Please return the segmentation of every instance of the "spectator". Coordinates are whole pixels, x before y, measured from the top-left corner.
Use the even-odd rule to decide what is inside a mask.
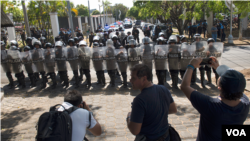
[[[88,129],[93,135],[97,136],[101,135],[101,127],[97,120],[93,117],[92,112],[91,115],[91,121],[89,121],[89,112],[91,112],[91,111],[89,107],[86,103],[82,98],[81,93],[75,90],[70,90],[65,94],[64,99],[64,101],[62,105],[67,109],[71,108],[72,106],[79,107],[75,111],[70,114],[70,116],[72,120],[72,141],[81,141],[83,140],[86,133],[86,129],[88,128]],[[64,109],[65,108],[61,107],[57,110],[59,111],[63,111]],[[91,122],[91,126],[90,124]]]
[[[151,36],[150,29],[149,25],[144,33],[144,36],[146,36],[150,38]]]
[[[42,31],[42,36],[46,38],[47,34],[46,29],[42,28],[41,33]]]
[[[133,35],[135,40],[137,40],[138,44],[140,42],[139,39],[139,31],[135,26],[133,31],[132,29],[132,35]]]
[[[197,26],[195,22],[194,22],[192,26],[192,31],[193,29],[192,33],[195,34],[196,34]]]
[[[92,31],[90,36],[89,34],[89,42],[90,46],[89,46],[90,48],[93,42],[93,40],[94,36]]]
[[[193,31],[191,23],[190,24],[188,27],[189,31],[189,36],[187,36],[191,39],[193,36]],[[191,36],[191,37],[190,38],[190,36]]]
[[[220,33],[221,29],[221,24],[219,20],[217,23],[217,29],[218,29],[217,31],[217,35],[220,39],[221,31]]]
[[[82,35],[80,28],[77,33],[77,37],[78,37],[82,36],[83,38],[83,33]]]
[[[205,36],[207,28],[207,23],[205,19],[203,23],[202,22],[203,26],[204,37],[205,39]]]
[[[249,105],[250,105],[248,97],[243,93],[246,86],[246,81],[244,77],[240,72],[230,69],[226,65],[219,66],[218,60],[214,57],[210,57],[213,59],[212,66],[217,72],[220,76],[218,83],[218,88],[220,92],[219,97],[215,98],[203,94],[190,87],[190,83],[192,75],[194,68],[198,68],[203,59],[199,58],[196,58],[191,61],[185,74],[181,85],[181,89],[192,104],[195,109],[200,113],[200,122],[198,134],[197,141],[222,141],[222,125],[242,125],[246,119],[248,115],[249,109]]]
[[[211,29],[212,37],[216,43],[217,36],[217,33],[218,29],[217,28],[215,23]]]
[[[171,35],[172,35],[173,31],[171,26],[169,26],[167,32],[167,41]],[[158,33],[158,35],[159,35],[159,34]]]
[[[25,33],[22,29],[20,33],[23,45],[24,46],[25,46],[24,42],[26,41],[25,37]]]
[[[224,24],[221,24],[221,33],[220,31],[221,35],[221,42],[225,41],[225,37],[224,28]]]
[[[160,26],[158,24],[155,30],[155,36],[156,38],[154,39],[157,39],[159,34],[161,31]]]
[[[41,35],[41,33],[39,29],[38,28],[37,26],[36,31],[36,38],[39,39],[40,39]]]
[[[145,135],[148,140],[160,140],[169,141],[168,128],[169,130],[168,119],[168,114],[172,114],[177,112],[176,106],[169,90],[165,87],[160,85],[155,85],[151,83],[150,78],[152,78],[152,73],[149,67],[143,64],[136,64],[131,70],[131,77],[130,81],[134,90],[135,89],[142,91],[139,95],[134,98],[132,105],[132,112],[129,112],[127,118],[127,125],[131,133],[137,137]]]
[[[61,28],[59,34],[59,35],[65,44],[65,33],[63,28]]]
[[[202,28],[202,23],[201,21],[198,25],[198,32],[201,36],[202,32],[203,26]]]

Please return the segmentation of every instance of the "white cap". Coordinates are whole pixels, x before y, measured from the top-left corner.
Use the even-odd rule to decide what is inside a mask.
[[[79,46],[83,46],[81,45],[87,46],[86,42],[84,41],[80,41],[79,44]]]
[[[62,48],[63,44],[61,41],[57,41],[55,44],[55,46],[61,46]]]

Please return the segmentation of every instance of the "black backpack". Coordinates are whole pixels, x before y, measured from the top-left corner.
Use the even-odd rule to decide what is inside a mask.
[[[65,107],[63,105],[59,104],[56,105],[51,107],[49,112],[46,112],[41,115],[38,122],[37,127],[37,133],[36,137],[37,141],[71,141],[72,137],[72,121],[70,116],[70,112],[71,113],[78,109],[79,108],[74,106],[68,109],[65,109]],[[62,111],[57,111],[56,107],[58,106],[61,106],[66,110]],[[91,114],[88,115],[90,115],[89,117],[91,120]],[[89,119],[90,123],[92,122]],[[84,138],[85,140],[87,139],[85,138]]]

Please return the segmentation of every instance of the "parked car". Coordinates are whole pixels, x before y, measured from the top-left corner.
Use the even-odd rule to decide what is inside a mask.
[[[167,31],[166,33],[167,29],[167,26],[162,24],[157,24],[160,26],[161,32],[163,32],[166,38],[167,35]],[[157,25],[154,25],[153,29],[151,31],[151,39],[154,41],[156,41],[156,39],[158,35],[156,37],[155,32],[155,30]]]
[[[145,23],[142,28],[142,30],[144,33],[147,29],[149,24],[150,26],[150,23],[149,23]]]
[[[143,25],[144,27],[145,22],[141,22],[140,29],[142,29]]]
[[[124,28],[132,28],[132,24],[131,21],[127,21],[123,24],[124,26]]]
[[[141,20],[136,20],[134,27],[140,28],[141,22]]]

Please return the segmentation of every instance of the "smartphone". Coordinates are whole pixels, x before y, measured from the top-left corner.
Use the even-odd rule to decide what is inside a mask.
[[[211,64],[212,58],[204,58],[200,64],[201,65],[207,65]]]

